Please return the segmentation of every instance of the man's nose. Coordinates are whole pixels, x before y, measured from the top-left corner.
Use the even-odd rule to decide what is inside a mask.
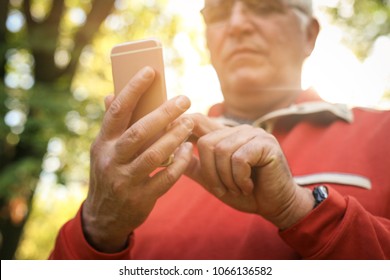
[[[240,1],[235,1],[231,11],[230,17],[228,20],[229,29],[234,33],[235,32],[241,32],[244,30],[248,30],[252,27],[251,16],[251,12],[245,4]]]

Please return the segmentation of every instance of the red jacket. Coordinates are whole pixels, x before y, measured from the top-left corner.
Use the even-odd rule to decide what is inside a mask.
[[[312,187],[319,184],[327,184],[329,191],[329,197],[303,219],[288,229],[281,231],[260,216],[240,212],[225,205],[194,182],[183,176],[177,184],[164,196],[160,198],[147,221],[136,230],[129,240],[129,247],[122,252],[115,254],[104,254],[96,251],[85,240],[82,230],[80,212],[61,229],[50,258],[55,259],[303,259],[390,259],[390,112],[378,111],[357,108],[350,110],[344,106],[325,103],[313,92],[307,91],[300,96],[295,105],[266,115],[254,124],[269,130],[277,137],[289,163],[292,172],[298,184],[304,187]],[[220,115],[223,110],[223,105],[213,106],[210,112],[211,116]]]

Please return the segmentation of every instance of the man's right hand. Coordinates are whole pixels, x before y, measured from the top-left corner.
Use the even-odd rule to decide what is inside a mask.
[[[111,253],[118,252],[126,247],[129,235],[139,226],[143,223],[153,208],[157,199],[165,193],[176,182],[186,169],[192,157],[192,144],[184,143],[191,133],[194,125],[192,119],[184,117],[170,125],[190,107],[190,101],[182,95],[166,102],[157,109],[144,117],[128,128],[132,113],[140,97],[151,85],[156,74],[152,68],[148,67],[140,71],[117,96],[106,100],[106,111],[100,132],[91,148],[90,185],[88,195],[82,210],[83,229],[88,242],[96,249],[102,252]],[[173,152],[175,156],[173,163],[155,173],[153,173]],[[149,143],[158,137],[153,144]]]
[[[314,197],[309,189],[298,186],[295,182],[282,149],[275,137],[262,129],[247,125],[241,125],[233,127],[224,126],[205,116],[195,114],[191,116],[195,124],[193,131],[194,136],[198,137],[197,146],[200,157],[193,156],[193,159],[186,172],[188,176],[200,184],[224,203],[240,211],[259,215],[270,221],[280,229],[286,229],[308,214],[314,207]]]

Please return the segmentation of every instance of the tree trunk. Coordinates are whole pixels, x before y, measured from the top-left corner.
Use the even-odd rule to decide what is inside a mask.
[[[3,0],[1,1],[0,2],[0,77],[4,77],[5,75],[5,62],[6,62],[5,57],[6,49],[7,51],[6,44],[6,36],[7,32],[6,25],[7,16],[8,12],[9,0]],[[4,94],[1,91],[0,94]]]
[[[44,111],[48,108],[36,107],[28,103],[29,107],[25,131],[19,135],[20,140],[17,144],[11,145],[7,142],[5,135],[0,141],[1,147],[0,154],[1,158],[0,169],[0,174],[15,174],[2,181],[1,189],[8,193],[0,193],[0,259],[14,259],[17,248],[28,216],[37,182],[41,171],[42,160],[46,152],[47,142],[51,139],[48,135],[45,139],[33,140],[29,139],[37,134],[47,135],[47,125],[39,121],[43,114],[46,121],[50,122],[52,116]],[[23,0],[22,7],[26,22],[27,31],[24,44],[29,46],[29,50],[34,58],[35,82],[48,90],[43,93],[38,89],[32,88],[28,94],[33,99],[39,94],[38,98],[53,99],[66,95],[70,97],[70,90],[71,83],[77,69],[78,61],[84,47],[89,44],[101,24],[112,10],[115,0],[94,0],[86,21],[77,32],[74,39],[75,44],[69,66],[62,69],[57,67],[54,60],[56,50],[59,39],[59,28],[65,7],[64,0],[53,1],[50,13],[43,22],[34,22],[30,12],[30,0]],[[6,62],[5,55],[7,48],[7,36],[6,23],[8,12],[9,0],[0,0],[0,78],[2,83],[6,74],[4,66]],[[5,92],[1,92],[0,114],[5,114],[8,110],[4,103],[6,96]],[[20,168],[22,162],[30,162],[30,170],[15,170],[16,166]],[[66,112],[59,110],[54,114],[64,114],[60,119],[64,119]],[[55,136],[59,132],[53,131],[51,137]],[[55,91],[58,86],[63,88],[59,91]]]

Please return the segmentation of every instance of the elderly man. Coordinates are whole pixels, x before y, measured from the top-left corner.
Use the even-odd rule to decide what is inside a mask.
[[[91,173],[89,193],[78,214],[61,229],[50,258],[55,259],[342,259],[390,259],[390,253],[390,147],[389,143],[390,113],[356,109],[350,110],[344,106],[325,103],[314,91],[301,91],[301,71],[303,62],[312,53],[319,30],[319,23],[312,17],[311,0],[206,0],[202,12],[206,25],[206,37],[212,63],[218,75],[225,102],[213,106],[208,117],[200,115],[182,115],[190,106],[189,100],[182,95],[169,101],[131,126],[127,127],[137,100],[153,82],[155,73],[149,66],[136,75],[116,98],[110,96],[106,100],[107,109],[100,133],[91,149]],[[138,151],[164,127],[169,127],[162,136],[145,150]],[[166,168],[158,168],[174,152],[174,162]],[[194,146],[187,140],[189,136]]]

